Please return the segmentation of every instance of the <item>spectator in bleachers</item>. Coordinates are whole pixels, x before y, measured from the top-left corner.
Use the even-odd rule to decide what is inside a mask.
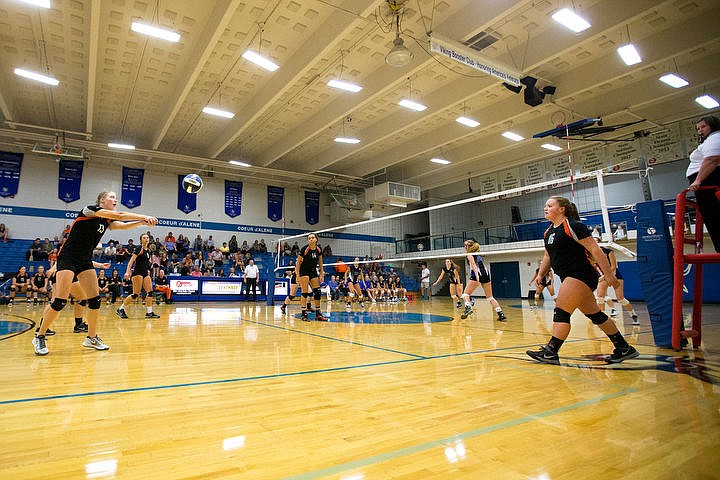
[[[209,235],[207,240],[204,242],[205,250],[206,251],[212,251],[215,247],[215,242],[212,235]]]
[[[50,266],[53,266],[55,263],[57,259],[58,249],[56,248],[54,248],[50,253],[48,256],[48,260],[50,264]]]
[[[176,240],[172,232],[169,232],[166,236],[164,240],[164,245],[165,249],[169,252],[171,252],[175,251],[176,247]]]
[[[264,239],[261,239],[258,245],[258,253],[264,254],[268,252],[267,247],[267,246]]]
[[[299,245],[298,244],[296,240],[293,245],[291,249],[291,256],[295,258],[299,255],[300,249]]]
[[[70,233],[71,229],[71,225],[69,224],[68,223],[62,232],[62,242],[64,242],[66,240]]]
[[[116,262],[117,249],[115,246],[115,244],[113,240],[109,241],[107,247],[105,247],[104,254],[105,259],[111,262]]]
[[[324,247],[322,254],[324,258],[328,258],[329,259],[332,255],[332,250],[329,244]]]
[[[195,239],[192,247],[193,251],[198,252],[204,251],[203,250],[203,240],[200,234],[198,234]]]
[[[30,277],[26,271],[26,267],[22,265],[12,278],[12,283],[10,287],[9,301],[7,305],[12,305],[14,301],[15,293],[22,293],[26,294],[27,299],[27,303],[30,303],[30,297],[28,291],[30,287]]]
[[[215,247],[209,255],[212,259],[214,262],[214,266],[213,268],[215,273],[217,273],[217,271],[223,264],[224,258],[223,254],[218,247]]]
[[[236,236],[237,235],[232,235],[231,239],[229,240],[228,245],[229,254],[235,254],[239,249],[238,242]]]
[[[40,265],[37,271],[33,276],[30,284],[30,288],[32,292],[33,298],[33,304],[37,305],[38,301],[38,296],[42,297],[47,296],[48,292],[48,279],[45,271],[44,266]]]
[[[225,241],[222,245],[219,249],[219,250],[223,257],[223,259],[227,259],[230,253],[228,245]]]
[[[180,269],[180,274],[184,276],[190,275],[190,274],[194,268],[194,261],[191,254],[187,253],[184,257],[181,262]]]
[[[122,244],[121,242],[117,242],[116,247],[115,262],[118,263],[122,264],[129,258],[129,254],[128,252]]]
[[[244,240],[239,250],[243,257],[244,258],[246,254],[250,251],[250,248],[246,240]]]
[[[30,247],[26,255],[26,260],[31,261],[39,261],[43,259],[41,259],[42,249],[42,244],[40,238],[36,238]]]
[[[43,240],[42,247],[42,258],[43,260],[47,260],[49,255],[55,247],[53,243],[47,237]]]
[[[212,252],[208,252],[207,257],[207,258],[204,263],[203,270],[204,274],[208,272],[212,275],[214,275],[216,266],[215,261],[212,256]]]
[[[189,246],[188,243],[189,243],[186,237],[185,237],[181,234],[179,234],[175,245],[175,249],[179,256],[184,256],[187,251]]]
[[[9,229],[4,223],[0,223],[0,237],[4,243],[6,243],[9,237]]]
[[[229,270],[228,277],[229,278],[241,278],[241,275],[237,273],[236,268],[231,266]]]
[[[222,267],[220,267],[217,271],[215,275],[215,276],[220,277],[224,277],[226,276],[224,271]]]
[[[97,261],[101,260],[104,252],[104,249],[101,243],[98,243],[93,250],[92,257],[93,260],[97,260]]]

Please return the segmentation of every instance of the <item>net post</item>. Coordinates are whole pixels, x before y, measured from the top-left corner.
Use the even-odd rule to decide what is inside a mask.
[[[613,241],[612,233],[609,216],[608,205],[604,185],[604,181],[602,175],[602,171],[598,170],[595,174],[598,188],[598,192],[600,200],[601,211],[605,233],[608,237],[608,241],[611,242]]]

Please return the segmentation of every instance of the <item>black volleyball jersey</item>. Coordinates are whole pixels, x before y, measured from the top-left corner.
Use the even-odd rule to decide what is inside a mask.
[[[322,252],[318,245],[314,249],[310,249],[309,245],[305,245],[299,252],[299,256],[303,258],[300,268],[300,276],[306,276],[318,270],[320,258],[322,257]]]
[[[594,264],[588,251],[578,241],[590,236],[591,234],[587,226],[576,220],[565,219],[561,224],[556,227],[551,225],[544,234],[544,244],[550,258],[551,266],[555,273],[563,279],[569,276],[584,278],[583,274],[592,276],[595,272]]]
[[[26,271],[24,274],[16,273],[15,277],[15,283],[19,285],[27,284],[30,278]]]
[[[45,286],[45,283],[47,279],[46,275],[44,273],[40,273],[38,272],[33,276],[32,281],[33,285],[36,287],[40,288]]]
[[[169,285],[168,277],[166,276],[161,276],[163,277],[157,276],[155,279],[155,285],[158,286],[165,286]]]
[[[450,283],[452,284],[456,284],[458,283],[456,277],[456,271],[455,267],[452,264],[449,269],[445,267],[442,268],[442,270],[448,277]]]
[[[135,262],[133,266],[133,273],[137,272],[144,275],[149,271],[151,263],[151,251],[144,249],[139,245],[134,253],[136,256]]]
[[[105,288],[108,284],[108,277],[104,276],[98,276],[98,287],[102,289],[103,288]]]
[[[357,283],[362,277],[362,267],[358,264],[356,267],[353,263],[352,265],[350,265],[348,269],[349,275],[349,279],[355,283]]]
[[[58,253],[58,257],[69,255],[82,260],[92,258],[92,254],[93,250],[100,241],[112,220],[106,218],[98,217],[94,214],[102,207],[95,205],[90,205],[83,208],[72,224],[71,229],[66,240]]]

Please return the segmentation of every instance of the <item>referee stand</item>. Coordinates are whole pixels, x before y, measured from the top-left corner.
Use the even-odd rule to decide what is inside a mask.
[[[699,348],[702,338],[702,298],[703,264],[720,263],[720,253],[709,254],[703,253],[703,220],[696,202],[686,197],[689,188],[677,195],[676,200],[674,235],[672,319],[672,347],[676,350],[680,350],[683,338],[692,338],[693,348]],[[692,317],[692,329],[684,330],[683,317],[683,303],[684,267],[685,263],[695,265]],[[684,225],[684,217],[687,210],[695,213],[696,219],[694,236],[690,238],[685,238]],[[715,190],[715,195],[720,201],[720,188],[712,186],[701,188],[702,190]],[[684,249],[687,244],[694,245],[695,253],[685,254]]]

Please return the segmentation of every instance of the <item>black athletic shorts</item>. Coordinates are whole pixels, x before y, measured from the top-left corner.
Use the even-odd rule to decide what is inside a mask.
[[[571,274],[566,277],[561,277],[561,281],[564,281],[565,278],[570,277],[574,278],[584,283],[589,287],[591,291],[595,291],[597,288],[599,280],[599,277],[595,271],[591,272],[589,271],[584,273],[580,272]]]
[[[319,276],[317,271],[316,270],[308,271],[304,271],[301,269],[300,273],[300,277],[309,277],[309,279],[318,278]]]
[[[91,259],[79,260],[76,259],[71,256],[66,256],[60,255],[57,259],[57,271],[69,270],[73,271],[76,277],[80,273],[85,271],[94,269]]]

